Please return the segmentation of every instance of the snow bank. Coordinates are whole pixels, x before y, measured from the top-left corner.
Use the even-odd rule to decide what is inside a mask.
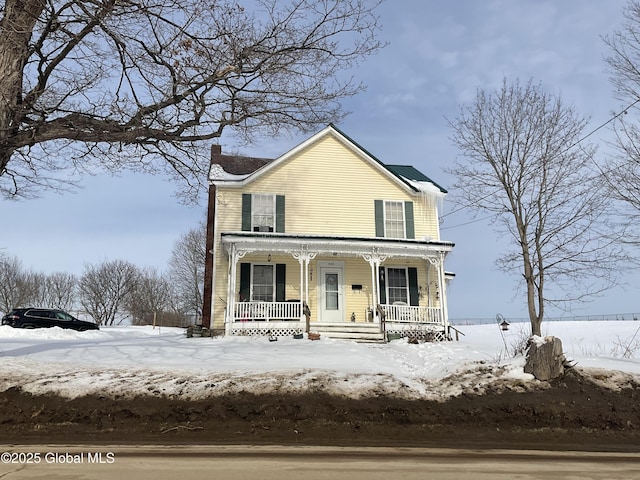
[[[159,395],[178,398],[197,398],[236,393],[295,393],[319,391],[356,398],[385,395],[440,400],[456,395],[499,388],[521,391],[541,386],[532,376],[523,373],[524,357],[512,357],[509,353],[527,339],[526,326],[515,324],[505,333],[495,325],[481,325],[460,327],[465,335],[460,342],[410,344],[403,340],[382,344],[360,344],[348,341],[324,339],[313,342],[284,337],[273,343],[266,338],[238,337],[186,338],[180,328],[122,327],[104,328],[99,331],[78,332],[59,329],[23,330],[0,326],[0,390],[17,387],[36,394],[56,393],[70,398],[90,394],[110,396]],[[562,339],[566,355],[581,367],[591,368],[594,380],[613,389],[624,388],[640,378],[640,351],[634,343],[640,322],[556,322],[546,325],[545,335],[551,334]]]

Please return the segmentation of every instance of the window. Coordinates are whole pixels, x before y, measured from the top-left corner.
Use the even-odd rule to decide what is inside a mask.
[[[377,237],[411,239],[415,239],[414,225],[413,202],[409,201],[393,201],[375,200],[374,204],[375,210],[375,228]]]
[[[239,292],[238,301],[253,301],[278,302],[285,301],[286,287],[286,264],[261,264],[241,263],[240,267]]]
[[[404,202],[392,202],[386,201],[384,205],[385,231],[385,237],[390,238],[405,238],[404,215]]]
[[[275,225],[275,195],[257,194],[253,194],[252,199],[252,231],[259,232],[273,232]]]
[[[381,266],[379,270],[380,303],[393,305],[392,304],[400,302],[413,306],[420,306],[420,288],[418,282],[418,271],[416,267],[393,266],[385,267]]]
[[[252,300],[271,302],[274,300],[274,284],[273,265],[253,265],[252,286]]]
[[[408,293],[407,268],[387,268],[387,273],[388,303],[392,305],[397,302],[401,302],[407,305],[409,296]]]
[[[55,318],[61,320],[68,321],[72,321],[73,319],[74,318],[64,312],[58,311],[56,312],[55,313]]]
[[[263,232],[273,232],[284,233],[285,221],[285,197],[281,195],[265,194],[242,194],[242,231]]]
[[[325,310],[339,310],[339,273],[325,273]]]

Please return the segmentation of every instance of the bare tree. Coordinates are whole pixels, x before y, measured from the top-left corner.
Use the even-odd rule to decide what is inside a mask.
[[[76,276],[72,274],[64,272],[55,272],[44,277],[44,298],[42,305],[47,307],[56,308],[69,311],[73,309],[77,303],[77,292],[78,280]]]
[[[129,298],[127,304],[127,309],[130,313],[132,317],[132,323],[140,325],[147,324],[151,324],[155,315],[163,315],[168,310],[171,303],[171,288],[166,278],[155,269],[149,268],[140,271],[136,287]]]
[[[461,108],[460,115],[449,123],[453,130],[452,140],[466,158],[456,162],[450,170],[457,178],[455,186],[466,205],[475,210],[490,213],[499,231],[507,234],[512,241],[513,248],[502,255],[497,263],[504,271],[517,271],[522,277],[526,291],[526,301],[533,335],[540,335],[546,305],[560,302],[584,300],[601,292],[612,284],[618,263],[624,256],[619,245],[611,236],[610,213],[612,208],[603,179],[592,173],[594,148],[581,141],[586,120],[577,115],[573,108],[563,105],[560,98],[544,91],[541,86],[529,81],[525,86],[517,82],[509,85],[505,79],[501,88],[493,92],[478,91],[475,102]]]
[[[128,317],[128,312],[124,309],[136,288],[139,276],[137,266],[122,260],[113,261],[106,261],[98,265],[88,265],[79,282],[79,290],[80,302],[85,311],[93,317],[98,325],[111,325],[118,324]]]
[[[31,306],[47,306],[46,285],[46,279],[47,277],[44,273],[31,270],[23,270],[23,280],[25,287],[29,290],[28,304]]]
[[[41,290],[38,275],[23,268],[22,263],[17,257],[7,256],[0,256],[0,311],[7,312],[14,308],[33,306],[39,303]]]
[[[615,116],[614,128],[619,155],[609,158],[607,164],[603,169],[614,197],[621,201],[629,207],[626,211],[627,224],[631,227],[637,227],[640,217],[640,136],[640,129],[638,125],[637,107],[640,102],[640,1],[629,1],[623,12],[625,20],[620,29],[611,35],[603,38],[611,53],[606,59],[614,88],[617,96],[626,106],[623,113]],[[621,241],[640,244],[640,230],[632,228]]]
[[[175,243],[170,261],[170,277],[181,310],[189,313],[199,318],[202,312],[204,280],[204,272],[206,248],[206,224],[202,221],[198,227],[190,230]]]
[[[219,138],[228,127],[245,140],[259,132],[274,134],[283,129],[307,129],[341,119],[343,113],[339,101],[360,91],[363,87],[344,72],[383,46],[378,40],[377,0],[255,0],[241,4],[233,0],[106,0],[57,2],[52,0],[3,0],[0,4],[0,192],[6,196],[33,195],[30,183],[60,188],[69,173],[93,167],[92,163],[116,170],[130,168],[146,171],[167,171],[182,179],[185,190],[192,194],[206,174],[209,158],[198,142]]]

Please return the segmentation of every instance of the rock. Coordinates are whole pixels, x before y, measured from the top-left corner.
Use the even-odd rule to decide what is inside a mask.
[[[551,336],[543,337],[534,336],[529,339],[524,372],[532,374],[536,379],[545,381],[556,378],[564,374],[565,359],[562,348],[562,343],[559,338]]]

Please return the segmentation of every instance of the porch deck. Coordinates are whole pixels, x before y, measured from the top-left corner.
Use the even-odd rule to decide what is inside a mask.
[[[391,338],[407,338],[425,341],[445,341],[451,339],[449,328],[444,320],[444,316],[441,308],[437,307],[431,307],[413,306],[402,304],[395,304],[391,305],[382,305],[381,308],[384,317],[383,324],[385,336],[387,340]]]
[[[374,316],[369,322],[318,322],[308,323],[308,308],[303,302],[297,301],[275,302],[251,301],[235,303],[234,308],[234,318],[227,322],[227,335],[257,335],[290,336],[303,333],[312,330],[330,338],[341,338],[359,341],[383,341],[392,338],[410,337],[425,340],[450,340],[450,335],[441,309],[437,307],[424,307],[399,304],[378,306],[379,315]]]
[[[226,334],[233,335],[260,336],[264,335],[279,336],[291,336],[305,333],[307,324],[304,304],[299,301],[271,302],[256,301],[235,303],[234,308],[234,318],[226,322]]]
[[[304,320],[304,312],[303,303],[299,301],[273,302],[254,301],[248,302],[240,302],[235,304],[234,322],[253,321],[297,321]]]

